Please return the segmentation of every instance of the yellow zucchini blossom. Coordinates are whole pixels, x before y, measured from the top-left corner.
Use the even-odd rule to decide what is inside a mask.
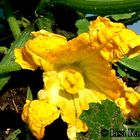
[[[130,55],[130,56],[139,54],[139,47],[140,43],[139,39],[140,37],[130,30],[124,27],[124,25],[120,23],[113,23],[108,18],[98,17],[95,21],[91,21],[89,29],[89,32],[80,34],[80,35],[68,41],[66,39],[64,36],[59,35],[42,30],[36,32],[32,32],[33,38],[26,42],[25,46],[19,49],[15,49],[16,62],[21,65],[22,69],[27,69],[34,70],[39,67],[44,71],[43,76],[44,88],[38,92],[38,100],[57,107],[62,120],[68,124],[67,133],[69,140],[76,140],[76,133],[81,132],[86,132],[88,129],[85,123],[79,118],[83,110],[89,110],[89,103],[101,103],[101,100],[109,99],[115,102],[121,109],[123,113],[126,118],[138,118],[140,114],[139,108],[140,98],[139,93],[135,92],[132,88],[128,88],[123,81],[116,76],[115,70],[113,70],[110,62],[115,62],[121,59],[125,55]],[[23,120],[30,125],[29,126],[33,134],[39,139],[37,135],[42,135],[37,127],[33,130],[31,126],[33,122],[38,121],[33,118],[26,120],[28,112],[27,105],[26,103],[22,114],[26,114]],[[33,117],[36,112],[35,105],[33,111]],[[45,123],[42,127],[46,126],[51,123]],[[49,106],[46,110],[46,115],[49,111]],[[50,119],[52,123],[56,117]]]
[[[40,100],[35,100],[31,101],[27,100],[25,105],[24,106],[22,114],[22,118],[27,124],[28,122],[28,125],[31,131],[35,137],[39,140],[41,140],[43,138],[45,130],[45,127],[50,124],[59,117],[59,115],[60,111],[58,110],[56,106],[49,104],[44,101]]]

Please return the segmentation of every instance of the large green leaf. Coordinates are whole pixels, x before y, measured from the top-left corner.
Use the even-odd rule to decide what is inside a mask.
[[[119,108],[117,107],[115,103],[108,100],[104,101],[103,100],[102,104],[96,104],[94,103],[90,104],[90,106],[89,110],[83,112],[81,116],[81,119],[88,125],[89,129],[89,131],[85,134],[78,134],[78,140],[109,140],[111,139],[110,134],[111,129],[123,130],[124,128],[123,123],[124,125],[124,119],[121,113]]]
[[[90,106],[89,110],[83,112],[81,116],[80,117],[87,125],[89,129],[90,130],[86,133],[83,133],[77,134],[77,139],[80,140],[139,140],[140,136],[140,123],[139,121],[125,120],[119,109],[114,102],[108,101],[110,100],[108,100],[102,101],[102,104],[96,103],[94,103],[90,104]]]

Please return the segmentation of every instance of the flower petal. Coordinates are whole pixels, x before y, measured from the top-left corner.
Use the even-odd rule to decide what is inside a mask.
[[[73,125],[68,125],[68,128],[67,128],[67,135],[70,140],[77,140],[77,136],[76,133],[81,132],[81,131],[78,131],[78,129],[74,126]],[[79,128],[81,128],[81,126],[83,127],[84,124],[83,122],[79,120],[81,123],[78,123],[79,124]],[[84,127],[85,128],[85,131],[84,132],[86,132],[87,131],[87,126],[86,125]],[[80,126],[80,125],[82,125]]]
[[[43,75],[44,89],[39,91],[38,94],[38,99],[41,100],[46,100],[44,101],[49,102],[55,105],[56,105],[59,99],[58,96],[59,98],[59,92],[60,88],[59,81],[57,78],[57,72],[55,71],[51,71],[47,72],[44,72]]]
[[[31,101],[27,100],[26,104],[25,104],[23,109],[22,116],[23,121],[24,121],[28,124],[30,129],[32,133],[36,138],[40,140],[41,139],[43,138],[45,132],[43,131],[45,131],[45,127],[50,124],[59,117],[59,113],[60,113],[58,109],[54,106],[45,102],[46,101],[39,100],[35,100]]]
[[[87,65],[91,66],[89,67],[85,65],[84,70],[85,68],[85,76],[86,82],[85,80],[86,86],[86,88],[91,89],[99,98],[104,99],[105,97],[103,96],[106,96],[106,98],[113,100],[119,97],[124,95],[125,92],[123,86],[123,82],[116,77],[116,73],[115,72],[109,64],[104,61],[100,60],[100,58],[98,58],[99,63],[93,58],[92,62],[91,60],[87,61]]]
[[[84,78],[85,82],[85,88],[90,89],[94,91],[94,93],[98,94],[98,96],[100,99],[104,99],[107,97],[111,99],[115,99],[124,94],[124,90],[122,84],[123,82],[119,80],[118,79],[114,70],[113,70],[111,65],[105,60],[102,57],[99,50],[95,50],[90,46],[89,37],[87,33],[84,33],[79,36],[69,41],[68,40],[67,46],[69,46],[69,49],[68,47],[57,54],[56,60],[52,62],[55,66],[55,69],[59,71],[60,69],[61,71],[62,67],[66,68],[67,67],[71,67],[79,71],[80,71]]]
[[[62,67],[64,68],[68,66],[69,64],[72,67],[76,65],[80,61],[84,61],[84,59],[86,59],[89,55],[91,51],[92,50],[90,46],[89,37],[88,33],[84,33],[71,40],[69,40],[63,49],[60,51],[55,52],[52,57],[54,58],[52,59],[47,60],[49,61],[49,62],[54,64],[54,69],[58,71],[62,69]]]
[[[20,49],[15,49],[15,52],[16,62],[21,65],[22,68],[26,69],[30,69],[32,70],[38,68],[36,67],[40,67],[45,70],[45,69],[49,69],[50,65],[48,64],[47,59],[51,59],[49,58],[50,56],[53,60],[53,53],[62,49],[64,49],[63,48],[67,42],[66,38],[64,37],[63,36],[48,32],[44,30],[41,30],[37,32],[32,32],[32,34],[34,37],[34,38],[26,42],[25,47]],[[51,52],[51,56],[50,54]]]
[[[24,48],[19,48],[21,49],[16,48],[14,51],[16,59],[15,62],[19,64],[20,64],[20,66],[24,69],[35,70],[38,66],[35,64],[31,55],[28,55],[28,53],[26,53],[26,49]]]
[[[101,54],[105,60],[107,60],[110,62],[114,62],[118,61],[126,55],[128,54],[129,55],[133,53],[133,56],[140,54],[140,35],[136,35],[136,33],[129,29],[125,28],[125,26],[121,23],[116,23],[112,22],[107,18],[102,17],[98,17],[96,20],[91,22],[90,25],[89,29],[90,29],[89,33],[91,41],[93,42],[92,45],[93,49],[100,49],[101,53]],[[138,49],[135,49],[136,48]]]
[[[87,98],[83,98],[86,97],[86,93],[85,96],[81,95],[81,101],[78,97],[78,95],[73,95],[63,91],[63,90],[59,92],[59,94],[57,96],[52,93],[53,92],[49,92],[46,90],[42,90],[38,93],[39,95],[41,91],[42,96],[43,94],[46,95],[44,99],[44,101],[48,101],[47,102],[54,105],[58,107],[61,113],[61,117],[63,121],[67,123],[68,125],[67,133],[70,140],[73,140],[73,137],[76,137],[76,133],[81,132],[86,132],[88,129],[85,123],[80,120],[79,118],[83,110],[83,109],[87,109],[89,108],[88,104],[89,102],[90,96]],[[70,126],[75,129],[70,129],[69,126]],[[92,96],[91,96],[92,98],[94,97]],[[40,95],[39,96],[40,98]],[[87,102],[84,102],[85,101]]]
[[[124,85],[124,89],[126,90],[125,95],[124,97],[117,98],[115,101],[118,106],[119,106],[122,111],[122,112],[127,119],[131,119],[131,118],[135,119],[139,119],[140,115],[140,107],[139,109],[140,105],[140,95],[139,93],[135,91],[131,88],[126,87],[126,85]]]
[[[80,101],[80,99],[79,96],[74,94],[74,95],[68,93],[64,91],[60,91],[59,95],[59,99],[57,105],[61,112],[61,116],[62,120],[68,124],[69,127],[69,125],[75,127],[75,131],[73,131],[73,135],[75,132],[75,136],[77,132],[86,132],[88,129],[85,123],[80,120],[79,118],[81,114],[84,109],[88,109],[88,105],[84,103],[84,101],[85,101],[89,100],[87,99],[84,100],[82,97]],[[67,130],[67,131],[70,135],[69,130]],[[85,106],[83,105],[85,104]]]

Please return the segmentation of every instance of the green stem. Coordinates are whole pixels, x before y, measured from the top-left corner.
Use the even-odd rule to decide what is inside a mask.
[[[72,9],[82,11],[80,12],[90,13],[102,15],[116,14],[123,13],[128,13],[133,12],[140,11],[140,0],[52,0],[52,4],[62,5],[66,6],[65,5],[72,8]]]
[[[9,4],[8,0],[3,0],[2,2],[4,10],[7,20],[7,21],[12,32],[15,39],[21,34],[21,30],[20,29],[17,21],[15,17]]]
[[[14,71],[21,70],[21,69],[20,65],[19,65],[15,63],[16,64],[10,65],[1,65],[0,63],[0,74],[3,73],[13,72]]]

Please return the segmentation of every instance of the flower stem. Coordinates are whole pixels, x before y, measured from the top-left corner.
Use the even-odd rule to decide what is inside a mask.
[[[4,10],[7,20],[8,23],[13,35],[15,39],[21,34],[21,30],[20,29],[17,21],[15,17],[9,4],[8,0],[3,0],[2,2]]]
[[[105,15],[114,14],[127,13],[140,11],[139,6],[140,8],[140,1],[138,0],[52,0],[52,5],[65,5],[72,8],[72,9],[81,11],[81,12],[97,14],[98,15]]]

